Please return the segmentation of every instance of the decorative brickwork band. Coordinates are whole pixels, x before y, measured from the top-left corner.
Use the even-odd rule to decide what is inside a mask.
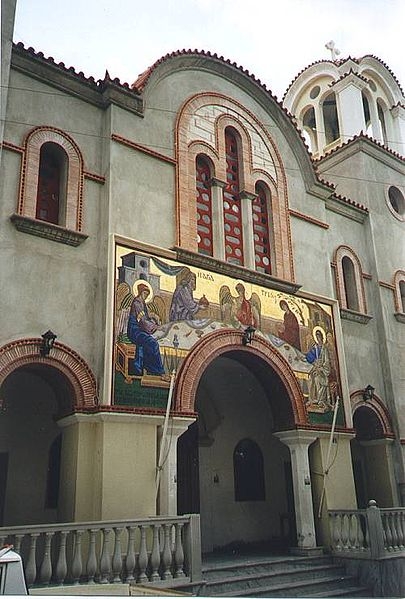
[[[21,339],[10,343],[0,348],[0,387],[9,375],[18,368],[34,364],[44,365],[54,368],[67,378],[73,390],[74,396],[72,404],[72,410],[82,408],[90,408],[97,405],[97,393],[95,377],[87,364],[78,354],[68,347],[60,343],[56,342],[48,356],[44,357],[40,355],[40,348],[43,340],[39,338],[31,338],[29,339]]]
[[[230,329],[225,329],[208,335],[198,342],[185,360],[178,375],[175,391],[175,404],[174,408],[177,412],[190,413],[195,411],[195,404],[197,389],[202,375],[210,363],[216,358],[225,353],[233,351],[246,352],[253,354],[266,363],[279,377],[285,388],[291,403],[291,411],[293,415],[295,426],[308,424],[303,394],[292,369],[284,358],[266,341],[262,337],[256,336],[249,347],[242,345],[242,332]]]
[[[268,132],[250,111],[235,100],[221,94],[211,93],[202,93],[187,99],[178,114],[176,125],[176,198],[177,244],[184,249],[194,252],[198,252],[197,231],[197,219],[195,183],[196,173],[196,160],[200,155],[209,160],[212,165],[212,178],[226,182],[225,130],[230,127],[237,134],[240,168],[240,178],[239,182],[241,207],[246,206],[246,211],[252,206],[244,201],[246,195],[256,196],[255,185],[258,181],[264,181],[270,190],[267,207],[271,218],[270,236],[273,240],[272,274],[285,280],[294,281],[294,268],[285,171],[279,151]],[[244,267],[255,268],[249,259],[249,255],[245,255]]]

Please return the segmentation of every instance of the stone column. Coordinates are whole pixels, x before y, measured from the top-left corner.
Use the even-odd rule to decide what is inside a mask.
[[[243,235],[244,259],[244,266],[253,270],[255,270],[255,252],[253,230],[253,220],[252,203],[256,196],[257,195],[246,191],[241,191],[239,195],[241,200]]]
[[[297,430],[274,433],[275,436],[279,438],[281,442],[289,447],[291,456],[291,460],[297,533],[298,549],[304,551],[316,548],[316,538],[313,511],[313,504],[311,484],[309,462],[308,448],[317,438],[316,433]]]
[[[215,178],[211,178],[210,183],[211,187],[212,209],[212,222],[213,244],[213,255],[218,259],[224,261],[225,259],[224,225],[223,196],[223,190],[226,185],[226,183]]]
[[[405,107],[400,105],[396,105],[390,110],[393,121],[394,134],[397,141],[390,143],[390,147],[395,151],[399,152],[403,157],[405,154]]]
[[[164,453],[164,461],[160,476],[160,481],[158,501],[158,514],[165,516],[177,515],[177,443],[178,439],[188,428],[195,420],[191,418],[177,418],[169,422],[166,443],[166,447]],[[158,428],[159,446],[163,429],[163,425]]]
[[[332,89],[336,94],[337,103],[339,115],[340,133],[341,140],[345,142],[350,138],[366,130],[366,126],[362,98],[362,89],[366,88],[366,83],[352,72],[343,79],[335,84]]]

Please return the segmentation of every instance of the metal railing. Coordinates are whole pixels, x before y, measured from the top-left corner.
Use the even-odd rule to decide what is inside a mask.
[[[370,500],[367,509],[359,510],[333,510],[329,511],[331,535],[331,547],[333,552],[337,554],[356,557],[377,558],[400,553],[405,553],[405,508],[378,508],[375,500]]]
[[[179,581],[190,582],[201,578],[201,552],[199,515],[193,514],[184,516],[166,517],[156,517],[145,519],[74,523],[9,527],[0,528],[0,544],[11,543],[23,559],[27,585],[30,587],[39,586],[72,584],[119,583],[163,584],[168,587],[173,586]]]

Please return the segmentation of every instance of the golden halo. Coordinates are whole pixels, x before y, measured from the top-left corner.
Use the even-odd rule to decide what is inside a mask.
[[[233,283],[233,290],[237,296],[238,294],[236,287],[240,284],[244,287],[245,291],[245,297],[248,301],[251,297],[251,290],[247,288],[247,283],[241,280],[235,280]]]
[[[323,340],[322,339],[323,345],[326,341],[326,333],[322,326],[316,326],[313,328],[313,332],[312,334],[315,341],[317,343],[318,341],[316,337],[316,334],[319,330],[322,334]]]
[[[137,279],[134,283],[132,287],[132,289],[134,297],[138,296],[138,291],[137,289],[138,285],[142,284],[148,287],[150,293],[149,294],[148,298],[146,299],[146,303],[150,303],[152,301],[153,297],[153,290],[149,282],[143,279]]]

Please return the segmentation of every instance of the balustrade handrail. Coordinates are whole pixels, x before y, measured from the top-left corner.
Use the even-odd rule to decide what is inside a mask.
[[[124,583],[161,584],[169,588],[179,579],[190,582],[201,579],[201,550],[199,514],[189,514],[181,516],[157,516],[145,518],[46,524],[4,527],[0,527],[0,542],[11,542],[22,555],[28,587],[65,584]]]
[[[100,530],[104,528],[113,528],[123,526],[147,526],[153,523],[160,524],[164,523],[173,524],[181,522],[186,524],[189,520],[191,515],[184,515],[182,516],[156,516],[140,519],[134,519],[130,520],[126,519],[114,520],[92,521],[60,523],[29,525],[24,525],[0,527],[0,538],[7,534],[16,534],[20,532],[28,533],[54,531],[67,530],[86,530],[92,528],[99,528]]]

